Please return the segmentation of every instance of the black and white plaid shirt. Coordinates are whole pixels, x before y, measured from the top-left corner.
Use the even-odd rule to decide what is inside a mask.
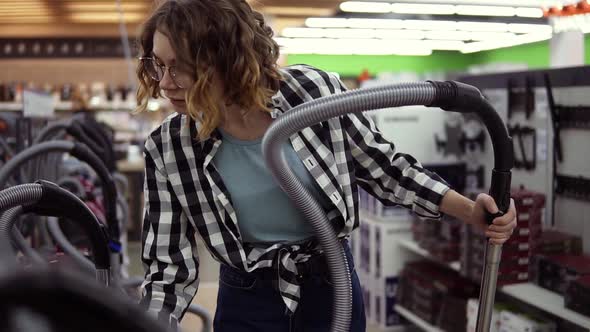
[[[273,245],[266,248],[254,248],[242,242],[232,202],[220,175],[211,160],[222,142],[219,131],[214,131],[209,139],[202,141],[195,140],[200,125],[185,115],[176,114],[167,118],[148,138],[145,144],[145,201],[142,257],[146,271],[142,303],[162,319],[177,323],[197,292],[199,265],[196,240],[197,233],[213,257],[222,263],[247,272],[266,267],[277,269],[277,285],[287,307],[294,312],[298,302],[300,287],[298,283],[296,263],[307,260],[310,255],[317,252],[317,244],[297,245]],[[358,185],[388,205],[397,204],[411,209],[421,217],[440,218],[439,203],[449,187],[440,177],[422,168],[419,162],[409,155],[396,152],[393,144],[385,140],[370,118],[359,113],[332,119],[305,129],[291,137],[290,142],[310,173],[333,204],[327,214],[330,221],[340,231],[339,237],[347,237],[358,225]],[[279,92],[271,99],[278,115],[304,102],[347,90],[335,75],[304,65],[296,65],[282,69],[283,79]]]

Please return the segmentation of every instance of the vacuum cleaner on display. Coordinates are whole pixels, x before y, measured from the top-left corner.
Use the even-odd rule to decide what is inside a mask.
[[[326,257],[334,289],[333,315],[330,332],[349,332],[352,306],[351,280],[347,262],[343,249],[339,244],[336,234],[322,208],[289,168],[282,152],[283,145],[288,138],[302,129],[332,118],[356,112],[404,106],[417,105],[442,108],[447,111],[477,114],[486,127],[491,138],[494,154],[494,165],[489,193],[495,201],[500,211],[508,211],[510,201],[511,171],[513,165],[513,154],[512,141],[503,122],[498,114],[477,88],[459,82],[449,81],[445,82],[427,81],[428,82],[396,84],[372,88],[355,90],[314,100],[297,106],[274,121],[263,138],[262,149],[270,171],[283,189],[312,226]],[[485,253],[483,274],[481,284],[476,332],[489,331],[502,246],[488,243]],[[502,212],[493,215],[488,213],[487,220],[490,225],[494,218],[500,216]]]

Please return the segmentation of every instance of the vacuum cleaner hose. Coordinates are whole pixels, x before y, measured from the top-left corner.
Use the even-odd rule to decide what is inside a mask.
[[[337,239],[336,233],[322,208],[288,166],[282,151],[283,144],[290,136],[303,129],[331,118],[354,112],[407,105],[430,105],[436,96],[436,88],[430,83],[410,83],[363,90],[350,91],[344,94],[334,95],[307,102],[292,109],[273,122],[263,139],[262,148],[269,169],[282,188],[311,224],[322,248],[328,264],[334,290],[333,317],[330,331],[349,331],[352,307],[351,279],[347,261],[342,248]]]
[[[501,211],[506,211],[509,205],[510,171],[513,165],[511,140],[501,119],[477,88],[457,82],[429,82],[395,84],[367,89],[354,90],[321,98],[298,105],[274,121],[263,138],[262,147],[266,162],[270,171],[283,189],[312,226],[325,254],[334,287],[333,317],[330,331],[349,331],[352,304],[351,283],[347,262],[334,230],[330,224],[324,211],[287,165],[282,149],[284,142],[300,130],[329,119],[356,112],[411,105],[422,105],[441,108],[448,111],[465,113],[474,112],[479,115],[491,136],[495,160],[490,193]],[[485,266],[480,309],[478,316],[478,325],[483,326],[489,323],[491,308],[496,286],[495,271],[497,272],[501,247],[488,244],[489,251]],[[487,216],[490,221],[493,216]]]

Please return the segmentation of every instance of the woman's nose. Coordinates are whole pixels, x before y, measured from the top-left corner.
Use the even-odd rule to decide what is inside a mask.
[[[164,90],[171,90],[177,88],[176,84],[175,84],[170,75],[169,70],[165,69],[167,70],[164,70],[164,74],[162,78],[159,83],[159,87]]]

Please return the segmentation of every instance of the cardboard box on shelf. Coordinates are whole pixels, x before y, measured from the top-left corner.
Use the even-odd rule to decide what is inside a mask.
[[[402,325],[403,321],[394,308],[397,303],[397,294],[399,278],[399,274],[403,267],[404,262],[412,259],[411,255],[399,247],[399,241],[410,237],[410,228],[398,227],[402,224],[410,223],[411,215],[400,215],[387,222],[376,222],[369,220],[364,221],[369,227],[369,239],[372,244],[369,249],[370,253],[369,283],[371,284],[372,314],[374,318],[373,322],[382,329],[387,329]]]
[[[556,332],[556,323],[543,318],[536,316],[506,310],[502,310],[500,313],[500,332],[528,332],[526,331],[535,332]]]
[[[536,281],[540,286],[563,295],[569,282],[581,277],[590,275],[590,256],[582,255],[551,255],[547,256],[537,256],[537,270]]]

